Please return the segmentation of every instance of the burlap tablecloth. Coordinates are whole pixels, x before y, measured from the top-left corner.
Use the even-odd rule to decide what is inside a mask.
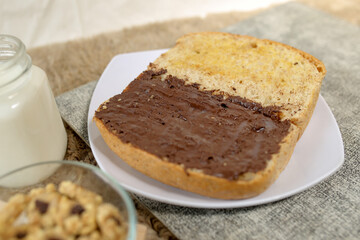
[[[211,15],[203,19],[199,18],[186,19],[148,25],[100,35],[92,38],[47,46],[29,50],[33,63],[41,67],[47,72],[54,94],[58,95],[89,82],[97,80],[112,57],[120,53],[154,49],[171,47],[179,36],[189,32],[202,31],[217,31],[257,14],[261,14],[264,10],[259,10],[254,12],[246,12]],[[360,6],[358,1],[348,1],[344,4],[340,1],[307,1],[302,1],[311,6],[316,7],[338,16],[352,23],[360,24],[360,17],[357,13]],[[141,202],[135,201],[138,212],[139,222],[147,226],[146,239],[171,239],[176,238]],[[82,161],[96,165],[94,158],[89,147],[71,128],[67,125],[68,145],[65,159]],[[359,129],[356,125],[346,125],[346,129],[341,131],[350,131],[345,142],[345,150],[347,157],[357,162],[351,174],[359,174],[359,168],[358,153]],[[326,99],[330,106],[337,105],[346,92],[338,92],[339,97]],[[358,85],[354,85],[352,92],[359,93]],[[168,209],[160,204],[163,208],[170,212],[179,209]],[[358,201],[358,199],[344,199],[344,201]],[[354,108],[353,117],[359,109]],[[355,186],[359,186],[358,178]],[[355,100],[352,104],[359,104]],[[357,209],[353,213],[359,213]],[[185,236],[188,240],[190,235]],[[354,230],[360,232],[359,228]],[[181,231],[177,231],[178,236]],[[200,214],[204,214],[201,210]]]

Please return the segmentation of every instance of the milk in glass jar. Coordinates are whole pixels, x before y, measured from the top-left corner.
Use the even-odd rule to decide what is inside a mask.
[[[29,56],[26,52],[24,44],[18,39],[12,36],[0,34],[0,175],[20,167],[34,163],[43,161],[62,160],[66,151],[67,143],[67,138],[63,123],[61,118],[51,90],[49,86],[46,73],[38,67],[33,65]]]

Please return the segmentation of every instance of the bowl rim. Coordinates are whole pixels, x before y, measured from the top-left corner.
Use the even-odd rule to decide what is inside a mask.
[[[137,222],[135,208],[134,204],[130,197],[129,193],[127,193],[125,189],[113,177],[106,173],[101,169],[87,163],[70,160],[58,160],[56,161],[46,161],[34,163],[20,167],[0,175],[0,181],[11,175],[26,169],[37,166],[42,165],[50,164],[67,165],[73,165],[85,168],[104,178],[103,180],[112,186],[120,195],[124,201],[126,208],[128,212],[128,217],[129,227],[127,237],[128,240],[136,239],[136,228]]]

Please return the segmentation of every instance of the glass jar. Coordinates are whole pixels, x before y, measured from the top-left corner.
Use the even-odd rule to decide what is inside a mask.
[[[12,170],[28,164],[45,161],[62,160],[66,151],[67,143],[67,138],[64,126],[47,79],[46,73],[38,67],[33,65],[31,59],[27,53],[24,44],[17,38],[12,36],[0,34],[0,175]]]

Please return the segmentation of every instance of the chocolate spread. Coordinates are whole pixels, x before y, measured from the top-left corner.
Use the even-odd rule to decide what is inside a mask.
[[[275,107],[263,107],[259,104],[236,96],[226,96],[217,94],[213,91],[207,91],[199,90],[199,84],[185,84],[184,80],[169,75],[162,81],[161,77],[167,70],[156,72],[148,70],[143,72],[140,76],[130,83],[123,93],[113,97],[107,102],[100,106],[100,110],[94,115],[103,122],[107,129],[123,141],[157,156],[167,161],[182,165],[187,169],[200,169],[206,174],[228,179],[235,180],[242,174],[248,172],[257,172],[264,169],[271,156],[279,151],[282,139],[287,135],[290,125],[290,121],[280,121],[278,117],[279,108]]]

